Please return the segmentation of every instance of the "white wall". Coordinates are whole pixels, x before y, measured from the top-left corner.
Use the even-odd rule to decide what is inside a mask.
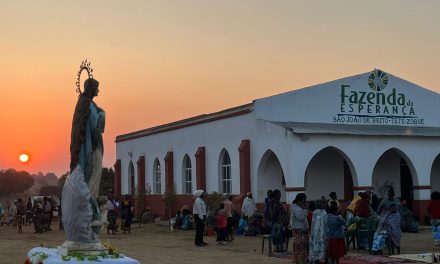
[[[173,151],[174,179],[177,193],[182,193],[183,182],[182,165],[184,155],[188,154],[191,160],[192,167],[193,189],[196,189],[196,161],[195,154],[199,146],[205,146],[205,159],[207,192],[220,191],[218,170],[220,154],[223,148],[227,150],[231,158],[232,193],[240,194],[239,163],[239,155],[238,148],[242,140],[250,139],[250,158],[251,190],[256,200],[264,200],[267,188],[258,188],[258,168],[264,153],[271,148],[279,158],[280,168],[272,166],[268,169],[275,173],[285,167],[290,158],[288,152],[289,136],[284,128],[264,121],[256,120],[253,112],[247,114],[217,121],[184,128],[127,141],[117,143],[117,159],[121,159],[121,168],[122,194],[128,191],[127,177],[129,157],[127,153],[132,152],[134,163],[141,154],[146,157],[146,183],[152,184],[153,162],[157,156],[161,162],[162,176],[162,187],[164,192],[165,185],[164,158],[167,151]],[[275,186],[282,191],[283,199],[285,195],[280,180],[280,184]]]
[[[231,158],[232,190],[234,194],[240,193],[239,166],[239,155],[238,148],[242,139],[250,139],[251,149],[250,159],[251,187],[255,199],[262,201],[268,188],[264,187],[265,183],[264,178],[258,177],[258,169],[264,155],[268,150],[272,150],[278,158],[286,180],[286,187],[306,187],[305,182],[306,168],[316,154],[323,149],[331,146],[339,150],[351,165],[354,186],[373,186],[373,170],[380,157],[388,150],[394,148],[398,149],[408,157],[408,166],[413,167],[413,185],[431,185],[431,169],[434,159],[440,152],[439,140],[435,138],[421,137],[368,136],[311,134],[303,135],[293,134],[283,127],[264,121],[255,119],[254,112],[248,114],[163,133],[128,141],[124,141],[117,144],[117,159],[121,159],[122,193],[128,192],[128,163],[130,158],[128,152],[134,153],[132,159],[135,164],[140,155],[146,155],[146,183],[152,184],[153,162],[157,156],[161,162],[162,176],[162,188],[164,193],[165,187],[164,157],[167,151],[174,151],[174,179],[178,194],[182,192],[182,164],[184,155],[188,154],[191,159],[193,171],[193,189],[196,185],[195,172],[196,160],[194,156],[199,146],[205,146],[206,160],[207,192],[219,191],[218,180],[218,165],[220,152],[224,147],[228,152]],[[343,191],[338,191],[335,185],[338,196],[343,197]],[[135,168],[136,179],[137,183],[137,168]],[[415,191],[415,200],[419,194]],[[340,173],[333,169],[335,175]],[[316,197],[313,193],[308,197]],[[396,186],[396,192],[401,190]],[[339,190],[343,190],[342,183]],[[292,199],[289,195],[288,202]]]
[[[164,169],[165,165],[164,159],[167,151],[173,151],[174,182],[178,193],[182,192],[183,183],[182,170],[183,155],[188,154],[191,160],[193,180],[193,189],[196,185],[195,178],[195,169],[196,163],[195,154],[199,146],[205,146],[206,156],[207,192],[219,191],[218,184],[218,164],[220,152],[224,147],[228,152],[231,159],[231,169],[233,190],[234,194],[239,192],[239,157],[238,148],[242,140],[251,137],[252,131],[246,128],[251,127],[250,118],[246,116],[240,116],[224,120],[213,122],[162,133],[123,142],[117,143],[117,158],[121,159],[122,183],[122,193],[127,192],[128,188],[127,181],[127,177],[129,157],[127,153],[132,152],[134,162],[140,155],[145,155],[146,161],[146,183],[153,184],[153,162],[157,156],[161,164],[162,176],[162,192],[165,192],[165,173]]]

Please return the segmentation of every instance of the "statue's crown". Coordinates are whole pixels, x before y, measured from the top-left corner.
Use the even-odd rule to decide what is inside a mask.
[[[81,96],[82,92],[80,86],[80,80],[81,74],[83,70],[86,70],[88,74],[88,78],[93,78],[93,73],[92,75],[93,70],[90,66],[91,62],[90,64],[87,59],[81,62],[80,68],[77,74],[77,78],[76,85],[77,86],[76,90],[77,94],[78,92]]]

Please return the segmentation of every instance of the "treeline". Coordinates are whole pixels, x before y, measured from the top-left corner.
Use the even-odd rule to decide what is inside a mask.
[[[34,177],[26,171],[17,171],[14,169],[10,169],[6,170],[0,170],[0,195],[5,196],[13,194],[22,193],[27,190],[34,185]]]
[[[68,171],[59,178],[53,173],[42,174],[44,173],[31,174],[25,171],[18,171],[14,169],[10,169],[6,170],[0,170],[0,197],[18,196],[22,197],[35,195],[50,196],[57,196],[61,197],[61,192],[68,174]],[[99,195],[106,195],[108,190],[114,188],[114,172],[112,168],[103,168],[102,173]]]

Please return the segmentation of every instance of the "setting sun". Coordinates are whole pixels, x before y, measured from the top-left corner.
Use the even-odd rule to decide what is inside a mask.
[[[29,160],[29,155],[25,154],[21,154],[19,157],[20,162],[25,163],[27,163]]]

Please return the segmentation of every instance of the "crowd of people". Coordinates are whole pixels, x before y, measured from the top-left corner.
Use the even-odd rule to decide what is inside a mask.
[[[131,233],[131,227],[133,216],[133,203],[132,199],[130,195],[125,195],[120,199],[115,195],[113,190],[110,189],[107,194],[107,202],[106,206],[108,210],[107,219],[108,224],[107,225],[107,234],[111,234],[115,235],[118,231],[118,227],[124,233]]]
[[[293,255],[296,263],[318,263],[323,260],[332,263],[339,263],[339,259],[346,254],[345,231],[358,227],[371,219],[375,224],[373,241],[368,241],[368,236],[362,237],[357,242],[359,248],[371,251],[372,254],[381,254],[387,240],[400,252],[400,244],[402,231],[411,232],[418,232],[418,222],[416,218],[406,205],[406,201],[401,201],[395,197],[394,187],[389,187],[387,193],[387,197],[381,200],[370,190],[362,191],[346,204],[339,201],[335,192],[331,192],[327,198],[323,196],[320,200],[307,202],[306,194],[302,193],[297,194],[290,207],[281,203],[281,190],[269,190],[265,199],[264,210],[260,216],[251,193],[247,193],[244,197],[240,212],[235,210],[232,195],[226,196],[215,212],[215,221],[210,221],[210,210],[206,207],[204,191],[199,190],[194,193],[196,199],[193,208],[193,215],[196,232],[195,246],[207,246],[202,237],[207,227],[214,224],[217,235],[217,243],[222,246],[234,240],[234,234],[245,235],[273,234],[275,227],[278,233],[273,242],[275,246],[275,251],[283,252],[288,250],[285,245],[291,237],[293,244]],[[436,246],[440,244],[440,192],[432,192],[428,213],[432,220],[432,232]],[[189,219],[189,213],[185,212]]]
[[[51,224],[54,217],[54,211],[59,211],[55,201],[50,197],[46,197],[33,199],[29,197],[25,203],[20,197],[11,202],[7,206],[3,207],[0,206],[0,226],[12,226],[13,228],[17,228],[19,233],[23,233],[23,225],[33,225],[35,233],[41,233],[49,231],[52,231]]]
[[[62,212],[60,203],[50,197],[37,197],[33,199],[30,196],[25,203],[20,197],[4,206],[0,205],[0,226],[10,226],[14,228],[17,228],[19,233],[23,232],[23,226],[33,225],[35,233],[41,233],[49,231],[52,231],[52,222],[55,216],[57,218],[59,226],[59,230],[63,230],[62,217]],[[108,190],[106,206],[108,210],[107,219],[107,234],[116,234],[119,228],[124,233],[129,232],[130,234],[133,214],[133,203],[131,197],[128,195],[124,195],[120,200],[115,196],[113,190]]]
[[[341,205],[335,192],[331,192],[327,198],[323,196],[319,200],[306,202],[307,198],[305,193],[298,193],[289,208],[281,202],[281,190],[269,190],[265,199],[262,214],[258,212],[256,204],[250,192],[236,199],[231,195],[226,195],[217,207],[209,209],[205,201],[206,195],[203,190],[197,190],[194,194],[195,198],[192,210],[187,206],[182,207],[172,221],[172,225],[184,230],[195,229],[195,245],[201,247],[208,245],[203,239],[208,227],[213,228],[217,235],[217,244],[225,245],[233,241],[235,235],[247,235],[252,236],[264,234],[273,234],[276,228],[277,235],[273,241],[276,252],[288,251],[286,245],[291,238],[293,254],[296,263],[318,263],[324,260],[333,263],[339,263],[339,259],[346,254],[345,232],[354,228],[358,228],[362,222],[366,224],[366,219],[376,218],[378,223],[375,227],[373,240],[369,241],[361,237],[357,243],[360,248],[371,250],[372,254],[381,254],[387,239],[397,248],[399,253],[402,231],[417,232],[419,223],[404,202],[396,198],[394,189],[390,187],[387,192],[387,197],[381,200],[369,190],[361,192],[350,201]],[[19,197],[7,206],[0,206],[0,224],[17,228],[21,234],[23,225],[34,225],[35,234],[50,231],[55,210],[59,212],[59,228],[62,229],[61,208],[49,197],[30,199],[25,202]],[[132,222],[133,203],[130,195],[124,195],[120,200],[115,196],[113,190],[108,190],[106,205],[108,210],[107,221],[107,234],[117,234],[118,228],[125,233],[129,233]],[[431,199],[427,212],[431,219],[431,227],[435,245],[440,247],[440,194],[437,190],[431,194]],[[236,210],[235,204],[242,199],[241,210]],[[153,214],[147,210],[143,217],[148,217],[148,213]]]

